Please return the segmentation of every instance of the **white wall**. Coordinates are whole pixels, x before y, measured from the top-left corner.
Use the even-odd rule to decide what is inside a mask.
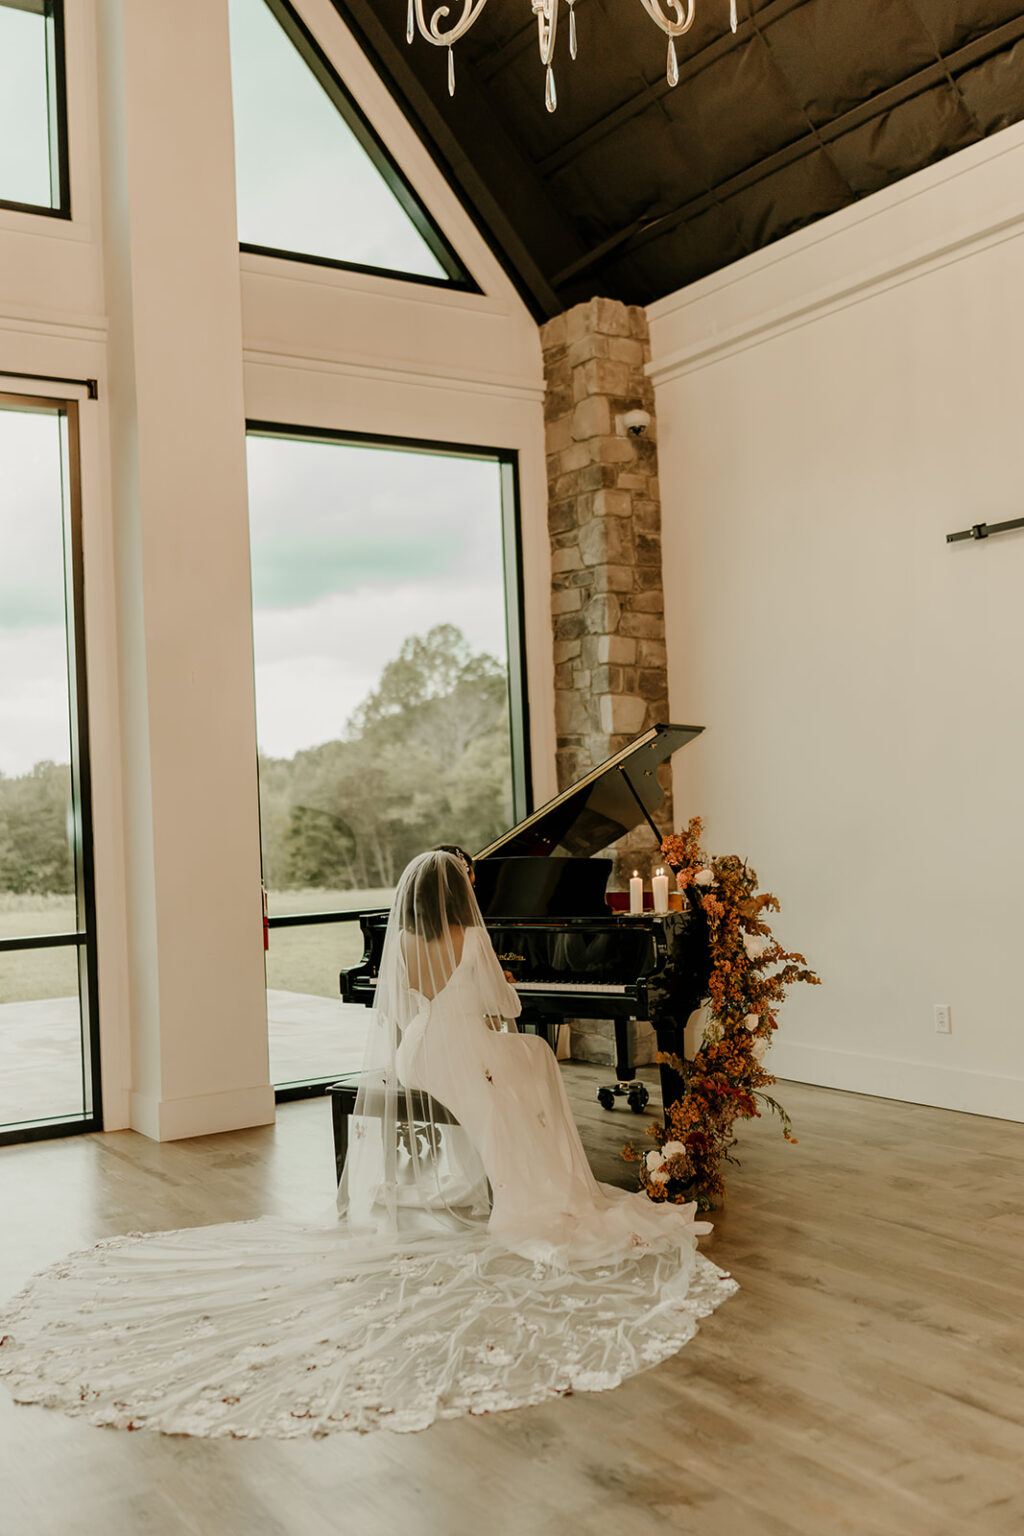
[[[657,389],[672,717],[709,728],[677,761],[676,814],[702,813],[711,850],[747,854],[784,906],[776,930],[819,970],[825,985],[792,993],[772,1063],[779,1076],[1007,1118],[1024,1118],[1024,997],[1018,979],[1024,857],[1024,600],[1024,532],[949,547],[946,532],[1024,514],[1024,128],[1009,130],[651,307],[652,373]],[[951,1005],[953,1034],[935,1034],[933,1004]]]
[[[270,1119],[259,907],[248,554],[244,541],[243,417],[514,449],[520,457],[535,790],[539,799],[554,791],[553,704],[540,346],[536,326],[474,228],[372,72],[328,0],[300,0],[298,8],[484,292],[471,295],[236,253],[226,0],[181,0],[170,9],[144,0],[94,0],[66,8],[73,219],[67,222],[0,210],[0,367],[100,379],[100,400],[82,404],[86,611],[96,847],[104,1115],[108,1130],[132,1124],[156,1137],[196,1134]],[[212,876],[215,908],[199,918],[191,890]]]

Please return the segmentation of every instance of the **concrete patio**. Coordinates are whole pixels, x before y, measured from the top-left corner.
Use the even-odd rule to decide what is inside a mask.
[[[79,1006],[77,996],[0,1004],[0,1127],[27,1121],[82,1114],[83,1097]],[[298,992],[267,989],[271,1078],[278,1085],[358,1070],[362,1063],[363,1047],[369,1012],[360,1005]]]

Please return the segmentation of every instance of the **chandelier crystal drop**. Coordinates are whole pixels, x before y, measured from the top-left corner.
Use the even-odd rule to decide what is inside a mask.
[[[435,4],[435,0],[429,0],[430,10],[423,0],[408,0],[406,40],[411,44],[417,32],[427,41],[448,51],[448,92],[454,95],[455,83],[453,46],[468,32],[483,10],[487,0],[455,0],[453,16],[453,4]],[[669,87],[674,87],[680,78],[674,41],[689,31],[695,20],[697,0],[640,0],[644,10],[668,38],[666,77]],[[546,109],[555,112],[557,101],[553,63],[561,0],[531,0],[531,10],[537,21],[539,51],[545,79],[544,92]],[[578,52],[575,7],[579,0],[564,0],[568,10],[568,48],[570,59],[575,60]],[[730,30],[735,33],[738,25],[737,0],[729,0]]]

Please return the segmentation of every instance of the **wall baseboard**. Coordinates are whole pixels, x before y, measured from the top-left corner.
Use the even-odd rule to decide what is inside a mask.
[[[772,1048],[766,1066],[778,1078],[857,1093],[1024,1123],[1024,1079],[931,1064],[841,1051],[819,1046],[779,1040]]]
[[[133,1093],[131,1097],[131,1128],[154,1140],[165,1141],[219,1133],[274,1123],[275,1116],[274,1088],[270,1085],[172,1100],[163,1100],[147,1095]]]

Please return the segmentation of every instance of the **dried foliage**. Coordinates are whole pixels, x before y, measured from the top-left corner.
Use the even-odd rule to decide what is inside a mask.
[[[679,1073],[685,1084],[683,1095],[666,1108],[665,1124],[650,1127],[657,1149],[645,1154],[629,1145],[622,1155],[639,1163],[640,1184],[652,1200],[680,1203],[696,1200],[702,1210],[713,1207],[724,1197],[722,1164],[733,1159],[736,1120],[758,1117],[765,1106],[778,1115],[787,1141],[794,1141],[790,1119],[781,1105],[767,1091],[776,1081],[761,1063],[777,1025],[777,1013],[789,987],[798,982],[821,983],[801,954],[785,951],[773,936],[764,914],[780,910],[774,895],[758,893],[756,871],[736,855],[710,859],[701,848],[702,822],[695,816],[684,832],[665,838],[661,853],[676,873],[678,886],[706,920],[711,958],[706,1000],[711,1018],[692,1060],[684,1061],[676,1054],[657,1057]]]

